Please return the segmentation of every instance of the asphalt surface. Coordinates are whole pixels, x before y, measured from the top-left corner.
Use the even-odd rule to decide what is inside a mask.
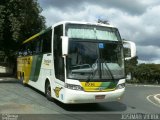
[[[126,87],[126,91],[123,100],[120,102],[113,102],[103,103],[89,104],[67,105],[61,103],[55,100],[51,101],[49,101],[45,98],[44,94],[40,92],[29,86],[26,87],[21,84],[18,80],[11,78],[0,78],[0,119],[2,118],[13,117],[22,120],[40,119],[67,120],[99,120],[130,119],[134,118],[134,120],[137,114],[137,119],[156,119],[160,119],[160,104],[155,101],[154,99],[154,95],[160,93],[160,87],[154,86],[145,86],[127,85]],[[145,117],[148,116],[147,118]]]

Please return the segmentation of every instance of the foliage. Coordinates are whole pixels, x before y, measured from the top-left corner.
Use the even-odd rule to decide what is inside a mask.
[[[153,84],[157,83],[160,84],[160,64],[141,64],[139,65],[138,65],[134,71],[134,75],[135,79],[136,79],[140,82],[138,83],[148,83]]]
[[[107,20],[98,19],[97,23],[98,21],[98,23],[109,24],[109,21]]]
[[[127,81],[130,83],[137,83],[152,84],[160,84],[160,64],[143,64],[137,65],[138,63],[137,59],[139,58],[137,57],[134,58],[130,60],[126,61],[125,60],[125,65],[126,75],[130,73],[131,73],[131,76],[132,80]]]
[[[39,5],[36,0],[24,0],[26,1],[20,0],[2,0],[0,3],[0,43],[1,47],[0,49],[5,52],[5,54],[9,56],[12,52],[14,52],[21,43],[23,41],[32,35],[38,32],[45,27],[44,23],[45,23],[44,17],[40,15],[41,9]]]
[[[126,75],[131,74],[132,79],[133,77],[133,73],[135,70],[137,66],[138,62],[138,57],[137,56],[129,60],[126,60],[125,63],[125,71]]]

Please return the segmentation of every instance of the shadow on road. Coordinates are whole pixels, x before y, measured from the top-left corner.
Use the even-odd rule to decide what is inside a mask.
[[[126,110],[127,108],[128,107],[124,104],[120,102],[111,102],[101,103],[97,103],[81,104],[64,104],[54,99],[53,98],[51,102],[55,104],[66,111],[71,112],[79,113],[82,112],[99,112],[97,113],[104,112],[121,112]],[[0,81],[0,83],[11,83],[22,84],[23,86],[22,82],[21,81],[14,78],[13,80],[13,78],[11,79],[4,78],[4,80]],[[23,85],[30,88],[40,94],[45,97],[45,94],[34,88],[28,85]],[[0,79],[2,79],[1,77]]]
[[[114,101],[116,102],[111,102],[99,103],[95,103],[79,104],[64,104],[56,100],[51,101],[53,102],[65,110],[71,112],[114,112],[112,111],[117,112],[121,112],[126,110],[127,108],[128,107],[124,104],[119,102]]]
[[[115,102],[117,101],[113,102],[97,103],[77,104],[64,104],[55,99],[52,99],[51,102],[55,104],[61,108],[69,112],[78,112],[76,113],[83,112],[121,112],[126,110],[127,108],[128,107],[124,104],[120,102]],[[43,96],[45,97],[45,94],[38,90],[28,85],[26,86],[37,92]]]

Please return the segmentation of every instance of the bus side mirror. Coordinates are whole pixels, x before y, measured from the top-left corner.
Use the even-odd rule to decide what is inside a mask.
[[[68,54],[68,47],[69,41],[68,37],[64,36],[61,36],[62,42],[62,56],[67,56]]]
[[[136,46],[134,42],[128,41],[123,41],[124,48],[124,52],[125,60],[129,60],[135,57],[136,57]],[[127,47],[126,48],[126,46],[127,46]],[[130,48],[127,48],[128,47]]]

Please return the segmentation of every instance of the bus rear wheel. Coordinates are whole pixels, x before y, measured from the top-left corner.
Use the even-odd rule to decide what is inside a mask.
[[[50,82],[47,81],[46,85],[45,86],[45,94],[47,99],[51,101],[52,100],[51,93],[51,87]]]
[[[24,81],[24,73],[21,73],[20,76],[20,80],[22,84],[22,85],[26,87],[27,85]]]

